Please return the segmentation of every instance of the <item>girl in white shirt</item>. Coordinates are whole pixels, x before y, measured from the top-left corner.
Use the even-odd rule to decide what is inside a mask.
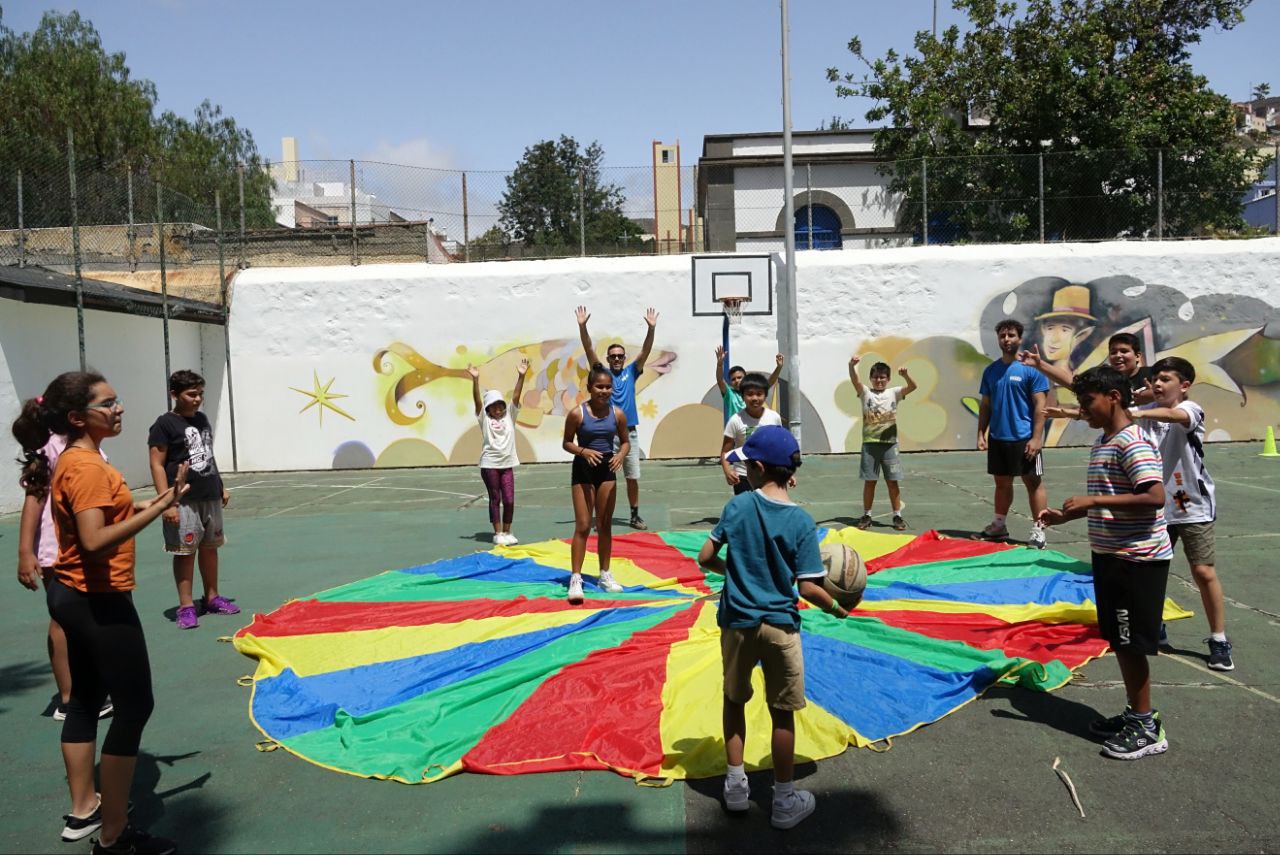
[[[493,542],[498,545],[509,546],[519,542],[510,530],[515,508],[514,483],[514,468],[520,464],[517,455],[514,418],[519,409],[526,374],[529,367],[529,360],[523,357],[519,362],[517,379],[510,408],[500,391],[488,389],[482,397],[479,386],[479,370],[471,365],[467,369],[473,380],[473,400],[482,438],[482,450],[479,464],[489,500],[489,514],[494,533]]]

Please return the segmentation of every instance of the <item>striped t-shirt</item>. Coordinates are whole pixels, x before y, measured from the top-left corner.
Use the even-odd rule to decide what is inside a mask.
[[[1139,486],[1163,483],[1161,460],[1155,448],[1137,424],[1129,426],[1109,437],[1100,436],[1091,449],[1087,478],[1088,495],[1123,495],[1136,493]],[[1130,509],[1092,508],[1088,511],[1088,533],[1092,551],[1117,556],[1130,561],[1155,561],[1172,559],[1172,550],[1166,528],[1163,507]]]

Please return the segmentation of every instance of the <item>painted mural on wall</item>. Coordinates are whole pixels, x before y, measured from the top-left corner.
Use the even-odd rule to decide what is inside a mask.
[[[974,448],[979,380],[984,367],[999,355],[993,327],[1002,317],[1018,318],[1025,326],[1024,346],[1037,346],[1045,359],[1077,371],[1105,362],[1108,338],[1119,331],[1138,335],[1146,365],[1171,354],[1188,359],[1198,370],[1193,395],[1207,410],[1210,441],[1257,437],[1280,420],[1280,310],[1259,299],[1224,292],[1190,298],[1177,289],[1121,275],[1082,281],[1044,275],[987,295],[977,305],[972,338],[886,336],[814,345],[846,354],[839,362],[806,361],[801,406],[807,452],[856,451],[861,445],[861,408],[847,375],[847,356],[859,352],[864,372],[877,360],[908,369],[919,388],[899,409],[899,434],[904,450]],[[473,418],[468,364],[479,366],[481,386],[511,392],[520,358],[531,364],[517,420],[517,446],[522,462],[557,461],[565,415],[586,399],[587,358],[577,338],[481,344],[390,341],[374,345],[361,378],[321,370],[289,387],[312,426],[344,425],[344,440],[331,452],[333,468],[393,467],[475,463],[480,453],[480,432]],[[723,427],[719,393],[712,381],[714,358],[705,344],[681,335],[681,346],[657,344],[636,387],[644,455],[651,458],[708,457],[718,454]],[[1092,442],[1092,432],[1079,421],[1050,420],[1046,445],[1078,445]],[[779,410],[790,391],[782,383],[769,402]],[[615,338],[596,342],[601,351],[615,341],[638,353],[640,345]],[[1055,389],[1067,403],[1070,393]]]
[[[1138,336],[1145,365],[1167,356],[1184,357],[1196,367],[1197,379],[1191,395],[1206,408],[1210,441],[1255,437],[1280,419],[1280,311],[1257,298],[1225,293],[1190,298],[1176,289],[1123,275],[1081,283],[1058,277],[1036,277],[989,299],[977,320],[982,350],[952,337],[872,339],[859,344],[865,365],[882,359],[895,367],[906,365],[921,389],[900,407],[899,430],[905,448],[972,448],[979,400],[976,394],[983,368],[999,356],[994,327],[1001,318],[1015,318],[1024,324],[1024,347],[1036,346],[1045,359],[1077,372],[1106,362],[1109,337],[1124,331]],[[1078,420],[1049,420],[1046,439],[1048,445],[1090,444],[1094,432]],[[861,408],[847,379],[836,388],[836,407],[857,420]],[[860,448],[860,430],[856,421],[843,443],[846,451]],[[1068,390],[1053,390],[1063,402],[1073,402]]]

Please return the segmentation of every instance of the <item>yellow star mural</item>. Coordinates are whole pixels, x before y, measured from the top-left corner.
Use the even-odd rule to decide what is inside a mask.
[[[354,422],[355,418],[334,403],[333,400],[349,397],[345,394],[333,393],[329,391],[335,378],[332,378],[321,386],[317,373],[313,371],[313,390],[307,390],[294,387],[288,388],[312,399],[298,412],[303,413],[310,408],[318,406],[319,422],[323,426],[323,413],[326,408]]]
[[[657,417],[658,413],[658,406],[653,400],[649,400],[640,405],[639,410],[641,415],[648,419],[653,419]]]

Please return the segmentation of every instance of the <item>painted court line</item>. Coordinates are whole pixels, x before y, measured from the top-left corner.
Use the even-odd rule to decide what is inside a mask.
[[[1274,493],[1280,493],[1280,489],[1253,484],[1239,481],[1218,478],[1214,480],[1217,483],[1223,483],[1246,488]]]
[[[263,518],[269,518],[284,514],[296,509],[321,502],[351,490],[372,485],[376,483],[380,478],[361,484],[353,485],[310,501],[306,502],[268,514]]]
[[[1162,654],[1162,657],[1166,657],[1193,669],[1217,678],[1222,681],[1247,691],[1280,706],[1280,698],[1236,680],[1219,671],[1214,670],[1176,654]]]

